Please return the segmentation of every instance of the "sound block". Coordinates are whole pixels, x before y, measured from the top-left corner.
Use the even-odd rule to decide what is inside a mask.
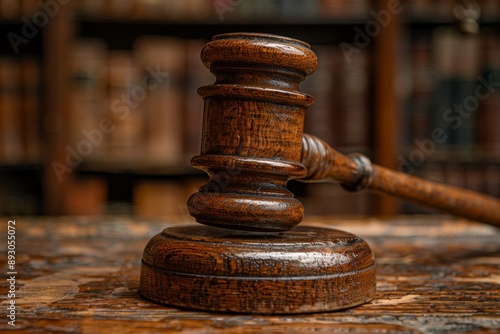
[[[297,226],[292,230],[284,232],[264,232],[242,231],[193,224],[168,228],[150,240],[144,251],[141,270],[140,292],[145,298],[158,303],[187,308],[212,311],[269,314],[286,314],[330,311],[352,307],[370,301],[374,296],[376,288],[374,255],[367,243],[353,234],[333,229]]]

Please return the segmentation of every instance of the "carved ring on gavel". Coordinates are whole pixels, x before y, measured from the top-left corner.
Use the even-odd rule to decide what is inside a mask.
[[[370,247],[359,237],[340,230],[297,226],[303,218],[303,206],[286,187],[287,181],[295,178],[307,181],[336,181],[349,191],[368,189],[388,193],[474,220],[500,226],[500,201],[484,195],[428,181],[372,164],[368,158],[359,154],[341,155],[320,139],[302,133],[306,109],[314,103],[312,97],[299,91],[298,84],[317,68],[317,58],[307,43],[293,39],[269,34],[235,33],[215,36],[202,50],[202,61],[216,77],[216,83],[202,87],[197,91],[205,100],[202,135],[201,154],[191,159],[192,166],[205,171],[210,181],[188,199],[188,211],[201,225],[194,224],[168,228],[153,238],[144,251],[141,273],[140,292],[146,298],[163,304],[205,310],[253,313],[296,313],[328,311],[360,305],[373,299],[375,292],[375,261]]]

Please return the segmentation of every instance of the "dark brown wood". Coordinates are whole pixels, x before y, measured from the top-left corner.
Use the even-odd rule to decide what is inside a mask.
[[[205,102],[201,154],[191,160],[193,166],[207,172],[211,180],[188,200],[188,211],[198,222],[212,227],[193,226],[177,229],[167,229],[151,240],[144,252],[140,288],[142,295],[150,300],[171,305],[206,310],[257,313],[297,313],[335,310],[360,304],[372,299],[375,287],[374,264],[370,248],[356,237],[344,232],[306,229],[296,229],[286,233],[303,219],[303,207],[286,188],[288,179],[305,177],[309,180],[339,180],[348,191],[370,188],[421,201],[466,217],[492,222],[499,218],[498,202],[475,194],[429,183],[375,166],[363,155],[344,156],[336,152],[322,141],[312,136],[302,135],[305,110],[312,102],[312,97],[298,91],[298,84],[317,67],[317,58],[306,43],[285,37],[263,34],[238,33],[215,36],[202,50],[201,59],[216,77],[216,83],[198,89]],[[295,237],[305,232],[302,238]]]
[[[292,230],[279,233],[271,232],[237,231],[200,225],[196,224],[166,229],[151,240],[145,249],[142,262],[140,292],[147,299],[170,305],[205,310],[267,314],[272,313],[307,313],[329,311],[360,305],[372,299],[375,293],[375,267],[373,253],[366,243],[354,235],[337,230],[311,227],[298,227]]]
[[[310,181],[339,181],[348,190],[370,189],[407,199],[474,220],[500,226],[500,201],[485,195],[428,181],[372,164],[367,158],[360,155],[344,156],[313,136],[303,136],[303,124],[305,109],[312,104],[312,97],[298,91],[298,83],[316,68],[317,58],[306,43],[274,35],[240,33],[216,36],[202,51],[202,60],[217,78],[214,84],[200,88],[199,93],[205,100],[202,149],[200,155],[192,159],[193,166],[207,172],[211,180],[189,199],[188,205],[189,211],[199,223],[236,229],[271,231],[287,230],[300,223],[303,215],[303,207],[286,188],[286,183],[289,179],[305,177]]]
[[[68,152],[66,148],[70,144],[71,132],[71,105],[70,100],[71,92],[69,82],[71,65],[70,65],[73,37],[75,33],[75,27],[73,23],[73,10],[74,2],[67,1],[57,6],[57,14],[51,17],[43,31],[44,47],[44,68],[43,72],[44,88],[44,105],[42,119],[45,126],[41,127],[43,132],[44,144],[43,175],[42,179],[43,199],[43,212],[47,214],[67,214],[76,215],[97,214],[101,212],[107,192],[107,184],[99,177],[78,178],[74,172],[74,168],[68,162]]]
[[[385,22],[379,33],[373,39],[374,46],[373,53],[374,62],[373,89],[374,105],[373,122],[375,162],[392,169],[397,168],[397,157],[399,150],[400,126],[403,113],[401,109],[400,92],[398,85],[398,77],[403,66],[401,52],[401,45],[405,38],[402,33],[401,17],[405,11],[405,6],[392,0],[378,0],[374,2],[378,11],[389,12],[390,19]],[[398,212],[397,207],[398,203],[393,197],[382,195],[376,199],[376,213],[384,215],[390,215]]]
[[[71,38],[74,32],[71,20],[71,3],[59,7],[57,15],[50,19],[43,34],[44,42],[44,70],[42,74],[43,83],[45,88],[44,97],[45,106],[42,117],[44,122],[51,122],[49,127],[56,131],[46,131],[47,126],[42,128],[45,148],[43,187],[44,213],[55,214],[67,213],[65,205],[68,191],[75,178],[74,173],[65,173],[63,181],[59,179],[52,166],[53,162],[65,162],[65,152],[64,148],[68,143],[69,136],[68,132],[70,121],[68,110],[69,106],[68,68],[70,67],[69,52],[71,48]]]
[[[237,229],[268,231],[286,231],[301,222],[303,215],[303,206],[286,188],[286,183],[289,179],[304,176],[307,170],[300,162],[304,115],[306,108],[312,104],[313,98],[299,91],[297,86],[305,77],[316,69],[317,60],[309,45],[301,41],[279,36],[264,34],[236,33],[215,36],[202,50],[201,59],[216,77],[215,84],[202,87],[198,91],[205,101],[201,155],[192,159],[192,165],[207,172],[210,178],[209,182],[188,200],[189,213],[200,223]]]
[[[192,165],[208,173],[211,180],[188,200],[189,213],[202,225],[166,229],[147,245],[143,256],[140,290],[143,296],[153,301],[182,307],[206,310],[254,313],[300,313],[337,310],[362,304],[372,299],[375,292],[375,266],[372,251],[366,243],[355,236],[344,232],[320,229],[300,228],[288,231],[303,220],[303,206],[286,187],[288,179],[306,176],[306,169],[300,162],[304,115],[306,109],[312,102],[312,97],[298,91],[299,83],[316,68],[316,56],[306,43],[285,37],[263,34],[238,33],[215,36],[203,49],[201,56],[204,63],[217,78],[214,84],[202,87],[198,91],[205,101],[201,154],[192,159]]]
[[[68,217],[18,218],[16,226],[17,255],[16,260],[16,303],[19,307],[15,327],[8,326],[6,314],[9,301],[6,277],[7,255],[0,256],[0,266],[4,270],[0,287],[2,315],[0,322],[0,333],[15,333],[212,333],[368,333],[497,333],[500,329],[500,229],[447,216],[402,216],[385,219],[370,217],[306,217],[300,226],[332,227],[353,232],[371,245],[377,261],[377,290],[373,301],[354,308],[327,313],[271,316],[255,314],[247,315],[194,311],[165,306],[142,299],[138,293],[141,255],[148,241],[162,229],[177,226],[184,221],[184,217],[149,220],[107,216],[98,218]]]
[[[369,189],[393,195],[467,218],[500,227],[500,200],[489,196],[471,191],[426,180],[400,172],[394,171],[371,163],[369,159],[361,155],[346,156],[336,151],[322,140],[310,135],[304,135],[303,143],[302,162],[308,169],[308,174],[304,180],[317,181],[332,181],[339,182],[347,189],[353,191]]]

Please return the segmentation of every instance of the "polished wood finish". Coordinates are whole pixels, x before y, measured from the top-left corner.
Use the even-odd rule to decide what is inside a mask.
[[[380,32],[373,40],[374,44],[373,55],[375,65],[373,67],[373,93],[374,105],[373,122],[374,142],[374,161],[383,166],[393,169],[397,168],[397,158],[400,148],[401,131],[400,126],[403,113],[398,79],[404,65],[401,50],[405,37],[402,32],[401,17],[405,11],[404,5],[397,3],[392,0],[378,0],[373,3],[379,10],[387,11],[395,6],[400,8],[398,12],[391,10],[390,18],[384,25]],[[389,215],[398,212],[398,204],[394,197],[382,195],[376,199],[377,214]]]
[[[355,191],[369,189],[393,195],[451,213],[459,216],[500,227],[500,200],[489,196],[471,191],[426,180],[400,172],[394,171],[384,167],[372,164],[368,158],[359,154],[348,156],[339,153],[322,140],[311,135],[304,135],[303,143],[302,162],[308,169],[308,173],[304,180],[315,181],[327,181],[340,182],[346,190]]]
[[[424,216],[401,216],[383,220],[372,217],[306,217],[300,225],[348,230],[363,238],[372,246],[377,262],[377,290],[373,301],[354,308],[326,313],[272,316],[256,314],[246,315],[195,311],[160,305],[141,298],[138,292],[141,254],[148,241],[162,229],[178,226],[185,218],[147,220],[108,216],[98,218],[68,217],[18,218],[16,226],[18,258],[16,257],[17,282],[16,305],[19,305],[15,328],[8,325],[6,316],[8,284],[0,284],[1,306],[4,311],[0,325],[0,333],[15,333],[193,333],[327,333],[331,332],[354,333],[498,333],[500,326],[499,298],[500,294],[500,229],[450,217]],[[7,256],[0,256],[0,267],[7,268]]]
[[[269,232],[237,231],[200,225],[196,224],[166,229],[151,240],[144,250],[140,290],[145,298],[158,302],[188,308],[229,312],[290,314],[329,311],[360,305],[372,299],[375,293],[375,268],[373,252],[366,243],[354,235],[338,230],[309,227],[298,227],[281,233]]]
[[[198,91],[205,101],[201,154],[192,159],[192,165],[206,172],[210,181],[188,199],[188,211],[198,222],[211,227],[194,226],[180,229],[167,229],[152,239],[144,251],[140,290],[144,297],[164,304],[206,310],[257,313],[292,313],[328,311],[359,305],[372,299],[375,291],[375,267],[371,250],[368,245],[354,236],[344,232],[297,228],[287,233],[303,219],[303,206],[285,186],[291,178],[304,178],[309,181],[337,180],[348,190],[373,189],[415,200],[471,218],[495,224],[500,220],[500,202],[477,194],[428,182],[374,165],[363,155],[343,156],[319,139],[302,133],[306,108],[312,104],[313,98],[300,92],[297,85],[317,67],[317,59],[308,44],[289,38],[266,34],[236,33],[215,36],[202,50],[201,59],[216,77],[216,83],[202,87]]]
[[[300,313],[337,310],[362,304],[372,299],[375,292],[375,267],[373,253],[364,241],[349,233],[322,229],[300,228],[288,231],[303,220],[303,206],[286,187],[288,179],[306,176],[306,169],[300,162],[305,109],[312,104],[313,98],[300,92],[298,86],[305,76],[315,70],[317,60],[309,45],[298,40],[267,34],[238,33],[215,36],[202,50],[201,59],[216,77],[215,84],[202,87],[198,91],[205,101],[201,154],[192,159],[192,165],[208,173],[210,181],[188,200],[189,213],[199,222],[209,226],[196,225],[177,229],[167,229],[152,239],[145,249],[142,266],[140,291],[144,297],[164,304],[205,310],[254,313]]]
[[[320,139],[303,134],[303,122],[306,108],[312,104],[312,97],[298,91],[298,84],[317,67],[317,59],[307,43],[276,35],[235,33],[216,36],[203,50],[201,56],[204,63],[216,77],[216,83],[198,89],[205,102],[202,148],[200,156],[193,158],[192,165],[207,172],[210,178],[209,182],[190,198],[188,205],[189,211],[200,223],[228,228],[263,231],[282,231],[290,229],[302,221],[303,207],[286,188],[286,182],[292,178],[304,178],[310,181],[334,180],[342,183],[346,189],[359,190],[367,188],[404,198],[471,219],[500,226],[500,200],[480,194],[424,180],[372,164],[367,158],[358,154],[348,157],[335,151]]]
[[[41,127],[45,141],[46,150],[44,154],[43,200],[44,212],[48,214],[63,214],[67,212],[65,205],[68,193],[74,185],[75,173],[65,173],[63,182],[60,181],[52,166],[53,161],[64,162],[66,153],[64,149],[70,137],[68,131],[71,120],[68,113],[70,92],[68,82],[70,63],[69,51],[72,47],[71,38],[74,32],[71,22],[71,13],[70,4],[66,6],[60,6],[57,15],[50,19],[43,34],[44,42],[44,69],[42,78],[44,86],[44,99],[45,107],[42,111],[45,117],[44,122],[60,122],[60,124],[49,124],[57,131],[48,131]]]
[[[291,38],[265,34],[236,33],[216,36],[202,49],[201,59],[216,77],[215,84],[201,87],[198,91],[205,101],[201,154],[191,160],[193,166],[207,172],[210,178],[209,182],[188,200],[189,213],[200,223],[236,229],[267,231],[281,231],[290,229],[301,221],[303,216],[303,206],[285,186],[289,179],[305,176],[306,170],[300,163],[302,134],[306,108],[312,104],[313,98],[299,91],[298,86],[305,77],[316,69],[318,60],[308,44]]]

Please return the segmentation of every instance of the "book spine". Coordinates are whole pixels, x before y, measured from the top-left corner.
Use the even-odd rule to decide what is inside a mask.
[[[477,35],[460,36],[458,49],[459,47],[460,51],[456,56],[455,66],[457,75],[455,97],[453,107],[455,112],[455,106],[459,106],[454,116],[460,118],[461,125],[456,124],[454,132],[454,144],[459,148],[461,152],[467,153],[472,151],[475,138],[475,125],[478,112],[479,102],[475,94],[475,89],[478,84],[477,78],[480,73],[480,60],[479,56],[480,46],[480,40]]]
[[[74,156],[75,162],[85,160],[96,159],[105,155],[105,149],[106,131],[102,131],[102,121],[105,117],[106,105],[105,106],[106,88],[106,72],[107,46],[103,41],[96,39],[82,39],[75,42],[72,52],[71,66],[70,97],[70,103],[69,117],[70,121],[68,142],[66,147],[66,151]]]
[[[39,61],[35,58],[29,57],[21,60],[21,72],[23,96],[22,97],[22,134],[25,153],[25,158],[27,162],[36,163],[41,161],[41,135],[40,122],[41,118],[40,113],[40,66]]]
[[[172,181],[141,181],[135,186],[133,191],[134,213],[139,216],[144,217],[175,216],[180,216],[187,199],[185,192],[185,188],[180,182]]]
[[[108,98],[107,109],[109,117],[113,125],[113,131],[109,134],[108,149],[109,154],[108,159],[115,161],[132,161],[139,155],[144,144],[143,140],[143,114],[133,105],[129,105],[125,102],[131,100],[131,94],[137,89],[141,89],[138,71],[135,65],[133,57],[130,51],[114,51],[110,51],[107,65]]]
[[[478,114],[478,118],[477,139],[480,145],[485,151],[489,155],[500,157],[500,89],[491,87],[482,87],[481,91],[485,97],[480,103]],[[483,70],[482,77],[486,82],[489,80],[496,82],[500,82],[500,37],[492,31],[487,31],[485,35],[483,43],[483,49],[484,51],[482,60],[485,65]]]
[[[21,15],[21,2],[19,1],[7,0],[0,0],[0,18],[7,19],[18,19]]]
[[[440,144],[440,149],[445,148],[449,149],[454,144],[453,137],[453,132],[451,118],[455,117],[453,109],[454,93],[456,82],[456,55],[459,50],[459,36],[453,30],[446,28],[437,28],[433,34],[432,47],[434,51],[433,56],[433,66],[435,70],[435,88],[432,96],[431,107],[429,111],[432,129],[442,129],[445,134],[446,140]]]
[[[485,182],[484,188],[486,193],[490,195],[495,197],[500,198],[500,164],[489,164],[485,166],[484,178]]]
[[[22,15],[28,16],[32,16],[33,14],[39,10],[40,10],[39,1],[35,0],[21,0],[21,11]]]
[[[349,150],[365,152],[369,142],[370,131],[369,130],[368,94],[369,78],[369,67],[368,58],[366,53],[363,49],[361,53],[352,58],[349,64],[339,53],[337,59],[337,65],[339,74],[336,86],[338,93],[337,101],[334,112],[334,130],[336,135],[335,142],[338,147],[343,147]]]
[[[187,71],[186,76],[186,108],[184,120],[184,142],[185,164],[187,165],[192,157],[200,154],[202,135],[202,130],[204,103],[203,99],[197,94],[197,89],[202,86],[210,84],[214,82],[215,78],[202,63],[198,54],[207,41],[202,40],[190,40],[186,42],[187,53],[186,58],[187,65],[186,66]]]
[[[407,107],[407,123],[404,127],[409,130],[404,142],[413,143],[416,138],[421,140],[430,136],[432,129],[430,123],[430,117],[429,112],[432,90],[433,92],[433,74],[431,48],[428,40],[421,38],[413,42],[411,48],[409,57],[411,69],[410,70],[412,80],[411,84],[412,88]]]
[[[154,163],[181,164],[183,156],[183,121],[185,106],[185,84],[184,80],[186,72],[185,66],[186,50],[185,42],[179,39],[164,37],[144,36],[137,40],[134,46],[134,52],[142,83],[144,83],[144,97],[137,96],[137,102],[144,115],[145,135],[147,159]]]
[[[312,48],[316,52],[318,59],[318,68],[305,82],[301,83],[301,90],[313,96],[315,100],[314,105],[307,110],[305,120],[304,131],[318,136],[331,145],[335,145],[334,135],[336,129],[334,121],[334,115],[335,111],[333,106],[338,98],[336,94],[337,88],[336,81],[338,77],[335,66],[339,53],[335,47],[331,46],[316,46]]]
[[[22,135],[21,113],[22,107],[20,73],[19,62],[13,58],[7,57],[1,57],[0,60],[0,162],[10,164],[21,163],[24,158],[24,151],[22,141]]]

